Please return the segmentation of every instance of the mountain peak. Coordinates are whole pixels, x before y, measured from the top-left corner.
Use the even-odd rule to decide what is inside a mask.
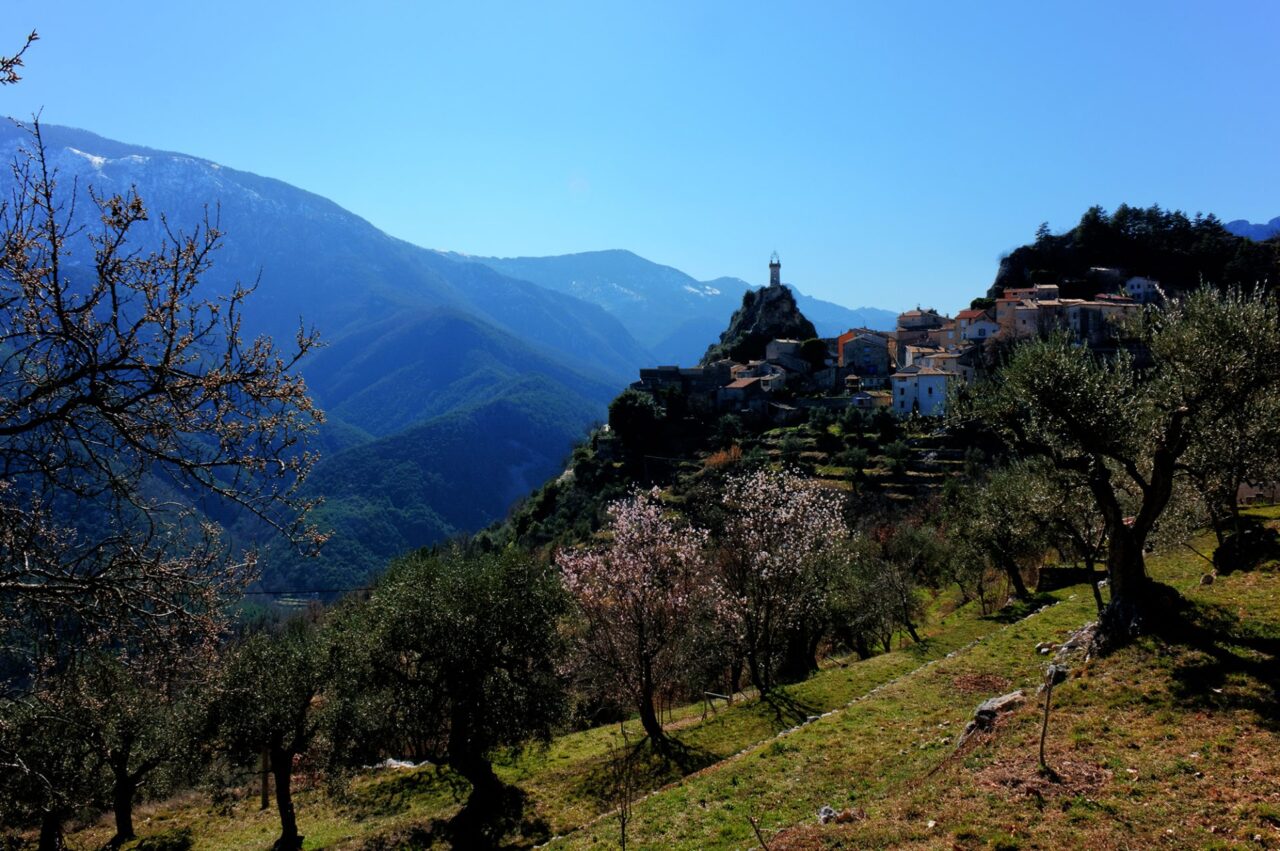
[[[749,290],[744,294],[741,307],[733,314],[728,327],[721,335],[718,343],[709,347],[702,360],[704,365],[726,357],[741,362],[763,357],[766,345],[772,340],[789,338],[803,340],[818,336],[815,327],[800,311],[790,288],[774,280],[769,286],[756,290]]]
[[[1266,240],[1280,235],[1280,215],[1265,223],[1253,223],[1243,219],[1233,220],[1224,225],[1225,229],[1234,235],[1260,241]]]

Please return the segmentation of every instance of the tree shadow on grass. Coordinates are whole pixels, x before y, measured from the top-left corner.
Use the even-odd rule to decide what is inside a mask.
[[[779,731],[794,727],[811,720],[819,714],[821,708],[800,700],[790,693],[782,689],[776,689],[763,694],[760,699],[761,705],[769,707],[772,711]]]
[[[143,837],[133,846],[136,851],[187,851],[194,847],[194,840],[193,833],[190,827],[182,827]]]
[[[1038,611],[1043,607],[1056,603],[1058,599],[1048,593],[1035,593],[1025,600],[1013,598],[1004,606],[998,610],[988,615],[982,616],[982,620],[1003,624],[1011,624],[1019,621]]]
[[[670,736],[665,745],[657,749],[647,737],[613,752],[609,757],[599,760],[573,783],[575,795],[594,802],[597,806],[612,809],[619,798],[618,777],[625,776],[633,791],[642,794],[652,791],[717,762],[721,757],[707,750],[683,742]],[[619,762],[625,762],[625,770],[620,770]]]
[[[1242,710],[1255,712],[1262,727],[1280,731],[1280,622],[1252,619],[1243,621],[1233,612],[1222,606],[1178,598],[1175,612],[1160,624],[1157,635],[1169,644],[1186,646],[1194,651],[1178,661],[1173,672],[1173,697],[1184,706],[1207,710]]]
[[[422,849],[447,847],[473,849],[530,848],[551,839],[550,825],[546,820],[532,813],[527,794],[517,787],[504,784],[481,805],[465,808],[450,819],[434,818],[382,833],[366,841],[362,851],[390,851],[394,849]]]
[[[470,784],[453,772],[436,767],[405,770],[386,768],[384,772],[396,772],[389,776],[385,773],[374,781],[346,791],[341,798],[345,808],[355,820],[398,815],[409,810],[414,801],[428,796],[449,797],[456,801],[464,800],[470,789]]]
[[[1271,522],[1256,516],[1243,515],[1237,519],[1235,529],[1214,552],[1212,560],[1215,568],[1220,575],[1227,575],[1235,571],[1250,571],[1268,563],[1273,563],[1280,559],[1280,535]]]

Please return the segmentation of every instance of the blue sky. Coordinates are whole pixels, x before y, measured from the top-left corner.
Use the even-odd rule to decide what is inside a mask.
[[[389,232],[421,245],[479,254],[538,255],[621,247],[703,278],[729,274],[765,284],[769,252],[780,251],[785,279],[816,295],[853,306],[958,308],[989,286],[1001,253],[1031,239],[1040,221],[1065,230],[1089,205],[1151,204],[1261,221],[1280,215],[1280,3],[803,3],[313,2],[121,3],[9,0],[4,16],[5,47],[33,26],[41,32],[20,85],[0,90],[5,112],[22,117],[41,107],[45,122],[78,126],[116,139],[203,156],[233,167],[275,177],[331,198]]]

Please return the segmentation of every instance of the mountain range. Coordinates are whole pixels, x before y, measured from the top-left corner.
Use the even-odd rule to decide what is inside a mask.
[[[327,345],[301,365],[310,390],[328,416],[317,441],[323,457],[307,487],[326,500],[316,518],[335,533],[319,560],[304,560],[278,547],[266,550],[263,585],[293,589],[345,587],[362,581],[399,553],[499,520],[514,502],[560,470],[569,451],[641,366],[675,362],[693,364],[720,332],[750,285],[732,277],[704,282],[622,250],[540,258],[480,258],[425,249],[392,237],[318,194],[196,157],[117,142],[79,129],[42,125],[42,138],[67,202],[74,186],[76,224],[92,232],[100,227],[88,188],[100,196],[137,190],[151,217],[133,236],[138,248],[160,241],[165,225],[187,231],[209,217],[225,235],[203,284],[209,297],[226,292],[238,281],[258,283],[243,320],[246,335],[269,334],[286,343],[302,324],[317,329]],[[796,294],[822,334],[857,325],[884,327],[893,321],[889,311],[853,310]],[[0,157],[10,161],[33,145],[27,130],[0,121]],[[91,274],[88,254],[80,253],[72,274]],[[0,191],[12,189],[12,174],[0,173]]]
[[[1266,240],[1280,235],[1280,217],[1276,217],[1263,224],[1252,223],[1244,219],[1234,220],[1226,223],[1225,228],[1236,236],[1246,237],[1258,241]]]
[[[744,292],[758,287],[738,278],[723,277],[701,282],[675,268],[655,263],[624,250],[609,250],[548,257],[509,258],[450,256],[483,264],[498,271],[598,305],[619,319],[629,332],[663,364],[686,364],[695,363],[724,329],[728,318],[740,306]],[[856,326],[888,331],[896,325],[896,312],[867,307],[853,309],[806,295],[791,287],[801,311],[813,322],[820,336],[834,336]],[[762,256],[761,271],[766,267]]]

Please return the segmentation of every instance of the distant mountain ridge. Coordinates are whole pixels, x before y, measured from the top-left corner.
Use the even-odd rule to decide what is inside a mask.
[[[361,582],[399,553],[500,520],[512,501],[562,469],[561,462],[589,427],[604,416],[607,403],[651,357],[615,318],[597,305],[390,237],[359,217],[314,193],[198,158],[115,142],[78,129],[42,125],[43,141],[64,193],[77,186],[75,224],[92,233],[101,227],[87,187],[109,196],[136,187],[151,217],[133,236],[134,249],[153,249],[161,234],[162,216],[177,231],[190,231],[208,213],[226,235],[201,288],[210,297],[227,292],[236,281],[259,284],[246,306],[245,335],[272,334],[286,349],[301,321],[318,329],[327,345],[301,365],[308,388],[329,417],[316,442],[324,456],[307,488],[328,502],[318,518],[337,533],[318,563],[269,548],[263,561],[263,582],[271,587],[336,588]],[[0,121],[0,158],[12,159],[33,143],[27,132]],[[69,274],[90,274],[82,235],[80,255]],[[12,172],[0,173],[0,192],[12,188]],[[236,535],[254,537],[250,524],[236,527]]]
[[[617,317],[640,343],[648,347],[659,363],[693,364],[724,329],[727,318],[739,307],[744,293],[759,287],[737,278],[724,277],[702,282],[675,268],[656,263],[625,250],[615,249],[557,256],[506,258],[447,255],[486,265],[509,276],[521,278],[596,304]],[[894,328],[897,313],[870,307],[853,309],[802,294],[790,285],[799,307],[814,324],[819,334],[832,337],[853,327],[869,327],[882,330]]]
[[[1243,219],[1234,220],[1225,224],[1225,228],[1234,235],[1248,238],[1258,241],[1266,240],[1280,235],[1280,215],[1266,223],[1256,224]]]
[[[236,279],[251,283],[261,272],[262,284],[255,295],[249,330],[288,339],[295,333],[300,315],[329,341],[403,308],[448,307],[463,310],[506,329],[527,342],[575,360],[586,370],[623,382],[650,356],[613,317],[598,307],[474,264],[454,262],[440,254],[392,237],[325,198],[274,179],[228,168],[204,159],[106,140],[84,130],[42,125],[52,164],[65,180],[75,178],[82,190],[77,209],[91,229],[98,226],[85,190],[91,184],[101,192],[125,192],[136,184],[152,216],[148,229],[137,236],[160,237],[162,212],[177,229],[189,229],[202,220],[207,208],[226,235],[206,282],[215,289],[227,289]],[[0,156],[7,160],[32,141],[24,131],[0,121]]]
[[[225,235],[202,286],[207,297],[225,293],[237,282],[259,283],[244,313],[244,335],[270,334],[286,347],[301,323],[319,330],[326,345],[300,366],[311,393],[328,417],[315,442],[324,455],[307,488],[327,501],[318,518],[334,535],[320,561],[303,561],[268,545],[263,562],[263,582],[270,587],[337,588],[362,582],[397,554],[484,526],[504,516],[512,502],[561,470],[564,457],[641,367],[664,361],[693,363],[720,332],[751,286],[733,277],[704,282],[624,251],[500,261],[436,252],[393,238],[330,200],[274,179],[229,168],[202,158],[113,141],[83,130],[42,124],[43,140],[63,191],[77,187],[75,222],[91,234],[101,227],[87,188],[105,196],[137,189],[151,217],[133,233],[133,248],[152,249],[163,235],[164,219],[176,232],[190,231],[208,216]],[[891,326],[894,314],[871,309],[864,314],[797,294],[796,298],[824,334],[854,325]],[[27,131],[0,121],[0,158],[12,160],[33,143]],[[93,274],[82,251],[70,274]],[[12,172],[0,173],[0,192],[12,189]],[[233,528],[244,539],[255,536],[251,524]],[[637,341],[631,327],[645,330],[646,342]]]

